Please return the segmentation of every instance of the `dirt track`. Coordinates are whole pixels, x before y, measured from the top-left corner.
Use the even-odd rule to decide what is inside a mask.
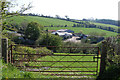
[[[75,43],[79,42],[80,44],[81,40],[77,40],[75,39],[80,37],[73,37],[71,38],[63,41],[66,42],[75,42]]]

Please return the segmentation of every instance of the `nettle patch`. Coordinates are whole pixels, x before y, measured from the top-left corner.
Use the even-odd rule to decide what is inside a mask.
[[[30,47],[22,46],[13,46],[13,57],[14,55],[13,59],[16,60],[24,60],[22,61],[26,60],[30,61],[39,59],[40,58],[46,55],[52,55],[53,53],[53,52],[45,47],[34,48]],[[19,63],[17,64],[22,64],[23,66],[23,62],[18,62],[15,64]],[[32,55],[34,54],[41,54],[39,55]]]

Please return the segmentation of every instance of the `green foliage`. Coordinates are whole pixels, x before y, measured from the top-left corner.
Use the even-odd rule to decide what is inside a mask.
[[[12,78],[14,79],[19,78],[30,78],[35,76],[31,75],[33,74],[28,72],[18,70],[16,67],[10,64],[1,63],[3,64],[2,67],[2,80],[6,79],[4,80]]]
[[[104,33],[94,32],[90,32],[89,35],[94,36],[106,36],[106,33],[102,32]]]
[[[94,47],[96,46],[86,43],[80,43],[68,42],[64,42],[62,46],[57,52],[62,53],[64,52],[69,53],[74,53],[87,54],[96,54],[97,53],[97,49],[93,48],[86,48],[89,47]],[[63,48],[65,47],[72,47],[70,48]],[[83,48],[82,49],[82,47],[83,47]]]
[[[98,26],[103,26],[110,27],[116,29],[118,29],[118,26],[107,24],[100,23],[92,22],[90,22]]]
[[[0,3],[1,8],[0,6],[1,16],[1,20],[2,20],[1,24],[3,31],[5,29],[9,29],[7,28],[12,29],[4,24],[8,24],[7,25],[12,23],[6,22],[5,23],[6,19],[7,17],[7,19],[20,14],[21,13],[22,13],[27,10],[33,7],[31,6],[30,2],[27,7],[24,7],[24,5],[22,5],[21,9],[16,11],[15,10],[13,11],[10,9],[13,8],[18,5],[17,4],[17,3],[12,2],[14,1],[5,0],[1,0]],[[11,10],[11,11],[10,12],[10,10]],[[14,22],[15,22],[15,21],[14,20]]]
[[[35,54],[36,53],[34,49],[34,48],[22,46],[16,46],[15,48],[15,52],[13,50],[13,53],[22,53],[25,54],[26,53],[31,54]]]
[[[4,36],[10,39],[12,39],[15,35],[15,33],[11,33],[11,31],[5,30],[3,30],[2,33]]]
[[[120,49],[119,51],[120,47],[120,35],[119,35],[115,37],[110,37],[106,39],[107,43],[107,58],[113,61],[113,63],[120,64],[120,60],[119,62],[120,58],[119,56],[120,54]],[[109,61],[108,62],[109,64]]]
[[[100,80],[119,80],[120,78],[120,74],[119,76],[120,72],[120,35],[119,35],[115,37],[110,37],[105,39],[106,43],[107,42],[106,46],[107,54],[106,62],[107,64],[106,68],[107,68],[100,78],[102,79]]]
[[[40,35],[40,28],[42,30],[44,28],[37,23],[35,22],[30,22],[27,27],[25,31],[25,38],[32,40],[35,40],[33,41],[37,40]]]
[[[112,66],[109,66],[107,70],[102,74],[101,80],[119,80],[120,78],[120,66],[114,65],[110,65]]]
[[[26,42],[24,41],[18,38],[21,38],[18,36],[16,36],[11,39],[11,40],[15,42],[17,44],[24,44]]]
[[[54,35],[50,33],[43,33],[42,35],[36,42],[37,45],[41,45],[52,46],[60,46],[62,43],[62,38],[56,35]]]
[[[91,40],[89,39],[81,39],[81,43],[91,43]]]
[[[19,53],[26,54],[24,53],[31,54],[52,54],[52,52],[45,47],[35,48],[23,46],[16,46],[15,48],[15,52],[12,53]]]
[[[50,33],[43,33],[41,37],[40,36],[38,40],[36,40],[36,45],[40,45],[49,46],[54,46],[58,47],[62,45],[62,38],[56,35],[54,35]],[[53,48],[50,47],[48,48],[55,51],[59,48]]]
[[[17,26],[19,27],[16,27],[18,31],[19,32],[23,34],[24,34],[25,31],[28,25],[28,22],[26,21],[22,22]]]
[[[19,45],[17,46],[16,44],[15,48],[13,45],[13,57],[14,55],[13,59],[18,60],[30,60],[28,61],[36,60],[46,55],[46,54],[51,55],[54,53],[45,47],[34,48],[25,46],[21,46]],[[19,62],[15,62],[15,65],[25,66],[29,65],[29,63]],[[19,55],[15,56],[15,54],[29,54],[27,55]],[[30,55],[32,54],[41,54],[39,55]]]

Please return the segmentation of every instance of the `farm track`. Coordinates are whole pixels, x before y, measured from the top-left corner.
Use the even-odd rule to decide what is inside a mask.
[[[75,40],[80,37],[73,37],[71,38],[63,41],[66,42],[70,42],[81,43],[81,40]]]

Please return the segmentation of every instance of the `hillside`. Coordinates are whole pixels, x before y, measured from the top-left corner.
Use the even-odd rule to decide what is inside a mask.
[[[89,22],[96,25],[109,27],[113,28],[118,29],[118,26],[107,24],[95,22]]]
[[[69,21],[53,18],[49,18],[34,16],[16,16],[8,19],[7,20],[8,22],[17,24],[18,26],[22,23],[27,22],[27,23],[33,21],[37,22],[41,25],[46,26],[52,26],[50,25],[56,26],[60,26],[58,27],[45,27],[45,29],[53,30],[64,29],[70,29],[74,31],[76,32],[74,33],[77,33],[81,31],[85,34],[88,34],[92,32],[97,32],[98,34],[103,33],[107,34],[103,36],[107,37],[111,36],[115,36],[119,33],[104,30],[96,28],[92,28],[82,27],[71,27],[74,25],[80,24],[78,23],[73,21]],[[108,27],[109,27],[113,28],[117,30],[118,26],[107,24],[92,22],[88,22],[91,24],[93,24],[97,26],[100,26],[105,27],[103,26]],[[86,21],[75,20],[81,22],[85,25],[89,23]],[[66,25],[67,25],[67,27],[63,27]]]
[[[42,25],[45,26],[55,25],[53,26],[62,25],[72,26],[74,24],[78,24],[73,22],[62,20],[61,20],[53,18],[37,17],[38,16],[17,16],[13,17],[6,20],[11,23],[15,23],[19,24],[23,22],[29,22],[33,21],[37,22]]]

